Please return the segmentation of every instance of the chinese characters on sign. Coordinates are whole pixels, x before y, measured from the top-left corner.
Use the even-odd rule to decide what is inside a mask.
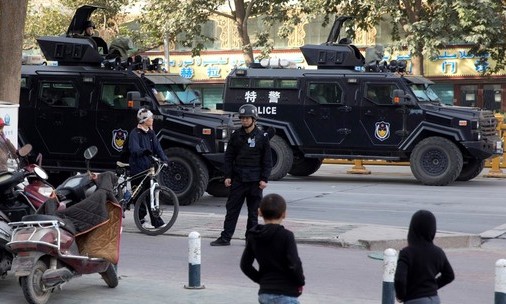
[[[276,115],[277,113],[277,107],[275,106],[260,105],[256,105],[258,113],[259,114]],[[277,91],[269,91],[267,94],[267,99],[269,104],[272,103],[277,103],[281,96],[281,92]],[[256,91],[246,91],[244,97],[245,102],[248,103],[255,103],[256,99],[257,99],[258,95]]]

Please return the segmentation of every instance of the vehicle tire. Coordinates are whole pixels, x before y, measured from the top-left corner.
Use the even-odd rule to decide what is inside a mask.
[[[209,173],[206,165],[195,153],[183,148],[175,147],[164,150],[169,160],[169,166],[162,171],[160,175],[160,183],[175,192],[179,200],[179,205],[190,205],[199,199],[205,193],[209,179]]]
[[[293,175],[294,176],[308,176],[316,172],[321,166],[323,159],[317,158],[306,158],[302,156],[301,157],[295,156],[293,162],[291,169],[290,168],[289,174]]]
[[[443,186],[454,182],[461,172],[463,164],[463,159],[461,151],[454,143],[447,139],[440,137],[429,137],[419,142],[415,147],[411,155],[410,162],[411,170],[415,177],[425,185]]]
[[[230,187],[226,187],[224,184],[224,178],[214,178],[209,181],[206,191],[209,194],[215,197],[228,197],[228,196],[230,192]]]
[[[171,228],[177,219],[179,210],[179,203],[176,194],[168,188],[164,186],[158,186],[155,190],[155,198],[159,199],[158,205],[160,210],[156,212],[153,212],[152,216],[148,214],[143,217],[141,217],[142,210],[149,210],[150,200],[150,189],[145,190],[139,197],[135,203],[134,212],[134,220],[137,227],[142,233],[153,236],[163,234]],[[158,227],[151,222],[153,220],[159,221],[162,220],[164,224]]]
[[[468,160],[468,162],[464,164],[460,173],[456,180],[459,181],[468,181],[475,178],[476,177],[481,173],[485,165],[485,160],[481,160],[474,158]]]
[[[42,281],[42,276],[44,272],[48,269],[48,265],[42,260],[38,260],[32,269],[29,275],[20,277],[20,284],[23,291],[24,296],[28,303],[33,304],[43,304],[47,303],[52,293],[52,289],[46,289]]]
[[[285,141],[284,139],[276,135],[270,140],[270,144],[272,153],[272,161],[273,165],[269,179],[274,181],[279,180],[286,176],[291,168],[293,163],[293,152],[290,147]]]
[[[110,263],[106,271],[99,274],[101,275],[103,279],[110,288],[114,288],[118,286],[119,282],[115,265],[111,263]]]

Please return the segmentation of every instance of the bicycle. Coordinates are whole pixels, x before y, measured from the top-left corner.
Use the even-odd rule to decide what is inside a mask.
[[[134,220],[137,227],[142,233],[149,235],[159,235],[164,233],[170,229],[177,219],[179,208],[179,202],[175,193],[167,187],[163,186],[158,183],[158,177],[161,171],[168,165],[156,157],[152,156],[153,162],[153,166],[146,170],[129,177],[128,170],[129,165],[118,161],[117,166],[118,184],[114,187],[115,194],[123,209],[123,217],[125,217],[125,211],[130,209],[131,204],[134,203]],[[132,180],[140,179],[144,175],[141,181],[129,196],[130,191],[129,186]],[[149,189],[146,185],[149,178]]]

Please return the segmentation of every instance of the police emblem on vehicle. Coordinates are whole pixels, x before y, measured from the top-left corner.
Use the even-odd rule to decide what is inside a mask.
[[[119,152],[121,152],[123,148],[123,146],[127,138],[128,134],[129,133],[125,130],[121,129],[116,129],[112,131],[112,147]]]
[[[382,121],[381,122],[377,122],[375,125],[375,136],[378,140],[383,141],[387,139],[390,135],[390,123],[389,123]]]

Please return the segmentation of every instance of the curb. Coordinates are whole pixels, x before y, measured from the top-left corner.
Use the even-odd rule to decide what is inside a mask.
[[[407,235],[408,229],[403,227],[348,223],[340,223],[324,221],[314,221],[292,219],[283,221],[284,226],[293,232],[298,243],[361,249],[375,251],[391,248],[399,250],[407,245]],[[191,231],[198,231],[202,239],[213,239],[219,236],[223,226],[224,215],[211,213],[180,212],[179,217],[174,226],[164,235],[187,237]],[[479,248],[482,243],[482,236],[478,235],[443,231],[438,231],[435,238],[434,243],[443,249],[454,248]],[[244,240],[246,221],[246,216],[240,216],[236,228],[233,240]],[[127,215],[124,221],[124,232],[139,233],[133,222],[132,217]],[[494,236],[504,232],[501,226],[486,235]]]

